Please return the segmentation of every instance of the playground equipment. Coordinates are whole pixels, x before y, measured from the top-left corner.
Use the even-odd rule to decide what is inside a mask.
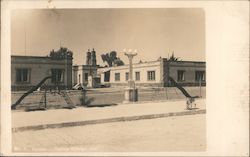
[[[11,105],[11,109],[16,109],[17,106],[21,103],[24,98],[31,94],[35,91],[42,87],[48,79],[52,78],[52,76],[48,76],[46,77],[40,81],[37,85],[33,87],[21,96],[15,103]],[[76,107],[74,106],[72,101],[68,95],[69,94],[65,91],[58,91],[58,94],[62,96],[70,109]],[[40,98],[39,107],[40,109],[40,107],[44,102],[45,107],[44,107],[46,110],[47,104],[46,95],[47,91],[46,87],[43,95],[41,99]]]
[[[167,78],[169,79],[167,79],[170,84],[167,84],[174,87],[175,87],[175,91],[177,95],[178,94],[176,90],[176,88],[179,89],[181,92],[186,98],[186,102],[187,106],[186,109],[191,110],[193,105],[196,107],[195,100],[195,98],[199,98],[199,96],[192,96],[179,84],[175,81],[172,77],[165,75],[163,79]],[[166,97],[167,100],[168,98],[168,93],[166,92],[168,92],[167,88],[169,87],[161,87],[160,85],[154,88],[153,87],[151,88],[155,90],[154,94],[152,94],[151,98],[152,100],[156,98],[160,94],[164,94],[160,91],[165,91]],[[164,95],[161,95],[162,96]]]
[[[16,106],[21,103],[22,100],[27,96],[35,91],[39,88],[44,84],[46,80],[51,78],[51,76],[48,76],[46,77],[35,86],[33,87],[25,93],[13,104],[11,106],[12,109],[16,109]]]
[[[187,105],[187,109],[190,110],[192,109],[193,102],[196,107],[195,101],[195,98],[199,98],[199,96],[192,96],[180,85],[175,81],[172,77],[168,76],[168,79],[172,85],[178,88],[183,94],[187,99],[186,103]]]

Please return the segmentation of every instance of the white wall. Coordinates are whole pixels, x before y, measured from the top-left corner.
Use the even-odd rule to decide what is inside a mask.
[[[140,72],[140,81],[134,81],[137,83],[160,83],[161,80],[160,75],[160,61],[156,61],[152,62],[148,62],[146,63],[134,64],[133,67],[133,80],[135,80],[135,72]],[[127,83],[125,73],[130,71],[129,70],[128,65],[123,65],[125,66],[121,66],[109,68],[104,68],[98,69],[98,73],[103,73],[101,72],[108,70],[106,69],[110,69],[110,83]],[[150,71],[155,71],[155,80],[147,80],[147,72]],[[120,73],[120,81],[115,81],[115,73]],[[101,75],[101,83],[104,83],[102,77],[105,75]]]

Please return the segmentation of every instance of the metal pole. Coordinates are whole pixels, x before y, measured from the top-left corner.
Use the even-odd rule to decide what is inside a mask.
[[[67,80],[68,74],[68,60],[67,51],[66,53],[66,58],[65,56],[66,60],[66,71],[63,77],[65,78],[66,86],[65,86],[67,91],[68,87],[68,78]]]
[[[27,28],[27,15],[25,18],[24,25],[25,39],[25,57],[27,54],[26,53],[27,47],[26,49],[27,40],[26,42],[27,38],[26,40],[27,36],[26,38],[27,34],[26,36],[27,30],[26,26]]]
[[[46,95],[47,90],[45,88],[45,92],[44,95],[45,93],[44,97],[45,109],[47,108],[47,104]]]
[[[199,84],[200,88],[200,98],[201,96],[201,76],[200,78]]]

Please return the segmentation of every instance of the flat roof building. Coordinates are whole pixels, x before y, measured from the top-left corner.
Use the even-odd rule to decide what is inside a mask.
[[[167,79],[169,75],[178,83],[183,86],[196,86],[200,84],[204,85],[206,84],[205,75],[205,71],[206,67],[205,62],[185,61],[174,61],[170,62],[165,58],[161,58],[156,61],[145,62],[135,63],[133,65],[133,79],[135,82],[136,86],[159,86],[157,87],[171,86]],[[124,66],[108,67],[98,68],[97,73],[101,78],[101,84],[108,84],[111,86],[127,86],[127,82],[129,78],[129,65],[122,65]]]
[[[11,56],[11,89],[14,90],[27,90],[35,86],[43,79],[48,76],[52,76],[53,77],[46,82],[46,86],[49,88],[55,88],[55,86],[57,86],[63,89],[71,89],[72,87],[72,54],[71,56],[61,57],[62,58],[51,57],[29,56]]]
[[[97,76],[97,72],[98,66],[86,65],[74,65],[73,68],[73,86],[79,84],[85,85],[86,86],[89,82],[89,77],[93,77]]]

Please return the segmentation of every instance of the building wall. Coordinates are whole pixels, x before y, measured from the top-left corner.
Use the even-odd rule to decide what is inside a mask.
[[[171,62],[168,64],[166,63],[164,67],[165,69],[165,71],[169,71],[169,73],[168,74],[178,83],[184,86],[188,86],[199,85],[200,81],[196,81],[195,76],[195,71],[206,71],[206,67],[205,62],[201,62],[185,61],[179,61],[177,62]],[[178,81],[178,70],[183,70],[184,72],[185,70],[184,75],[185,80],[183,81]],[[206,79],[203,81],[200,82],[202,83],[200,84],[205,85],[206,81]],[[205,75],[206,77],[206,72]]]
[[[67,59],[59,60],[53,60],[49,57],[43,57],[23,56],[12,56],[11,59],[11,82],[12,90],[27,90],[32,87],[36,85],[44,78],[51,75],[51,69],[64,69],[64,79],[62,84],[60,85],[64,88],[66,87],[70,89],[72,86],[72,59],[65,60]],[[25,68],[29,69],[30,73],[30,75],[29,82],[25,83],[18,83],[16,80],[16,69],[20,69],[21,68]],[[53,86],[56,84],[53,84],[50,78],[47,82],[46,80],[48,86]]]
[[[157,85],[161,83],[161,78],[160,73],[161,65],[160,61],[154,61],[152,62],[147,62],[135,64],[133,64],[133,79],[137,85],[141,85],[145,86],[150,85]],[[103,77],[104,76],[103,72],[110,70],[110,82],[111,86],[126,86],[127,84],[126,76],[126,72],[129,72],[129,66],[127,65],[123,65],[125,66],[120,66],[109,68],[111,67],[104,68],[100,68],[99,67],[98,72],[101,76],[101,83],[105,84]],[[155,80],[148,80],[147,76],[147,72],[149,71],[155,71]],[[135,80],[135,74],[136,72],[140,72],[140,80],[138,81]],[[120,73],[120,81],[116,81],[115,78],[115,73]]]
[[[78,75],[78,66],[73,66],[72,77],[73,82],[72,83],[73,86],[77,84],[78,82],[78,78],[79,80]]]
[[[168,86],[168,80],[169,72],[169,68],[168,63],[166,58],[162,58],[160,64],[161,62],[161,74],[162,86]]]
[[[178,83],[184,86],[188,86],[199,85],[200,82],[195,80],[195,71],[204,71],[205,73],[206,65],[205,67],[205,62],[183,61],[172,62],[168,62],[166,58],[163,58],[157,61],[156,61],[133,64],[133,80],[135,80],[135,72],[140,72],[140,81],[135,81],[136,85],[139,86],[168,86],[172,85],[168,83],[168,76],[170,76]],[[98,69],[98,73],[101,77],[101,83],[104,84],[109,84],[112,86],[125,86],[127,85],[127,81],[125,78],[125,73],[130,71],[128,65],[113,67],[100,68]],[[185,79],[184,81],[178,81],[178,75],[177,77],[178,70],[182,70],[186,72],[185,73],[184,75]],[[147,72],[149,71],[155,71],[155,80],[153,81],[147,79]],[[110,70],[110,81],[108,82],[104,82],[104,72]],[[120,73],[120,81],[115,81],[115,73]],[[202,80],[202,85],[205,85],[206,81],[205,79],[203,82]]]
[[[88,82],[88,78],[84,77],[87,76],[84,74],[88,74],[88,76],[96,76],[97,74],[97,66],[87,65],[77,65],[79,66],[74,66],[73,69],[74,73],[73,71],[74,75],[73,73],[74,77],[74,83],[73,83],[74,85],[79,83],[83,84],[87,84]]]

